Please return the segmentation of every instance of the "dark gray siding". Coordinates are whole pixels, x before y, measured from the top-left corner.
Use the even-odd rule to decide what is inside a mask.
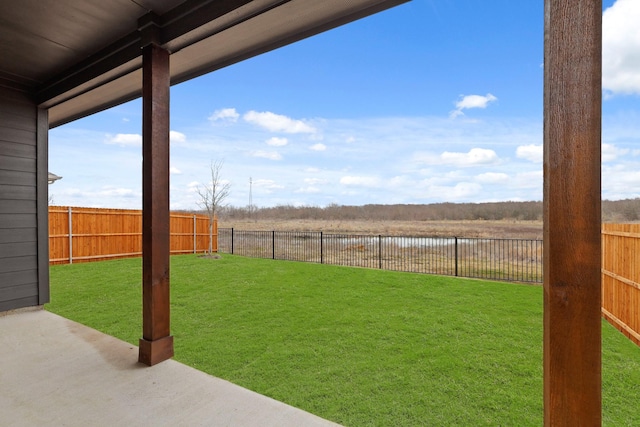
[[[41,254],[43,230],[37,229],[43,219],[39,212],[39,194],[43,197],[42,190],[38,188],[38,182],[42,180],[42,170],[46,170],[46,135],[41,135],[42,129],[42,113],[26,94],[0,87],[0,311],[42,304],[48,300],[48,272],[41,272],[42,257],[49,254]],[[39,138],[45,143],[45,147],[38,147]],[[41,284],[41,278],[46,282]]]

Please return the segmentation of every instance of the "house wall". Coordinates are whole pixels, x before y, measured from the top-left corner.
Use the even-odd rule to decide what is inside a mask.
[[[48,258],[47,227],[47,183],[46,179],[47,159],[47,113],[39,108],[25,93],[0,87],[0,311],[44,304],[49,299],[48,278],[48,267],[43,268],[42,258]]]

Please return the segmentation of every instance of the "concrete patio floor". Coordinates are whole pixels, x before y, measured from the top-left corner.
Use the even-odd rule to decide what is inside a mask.
[[[0,426],[272,426],[334,426],[338,425],[308,413],[214,377],[170,359],[151,368],[137,363],[138,351],[137,347],[44,310],[18,310],[0,316]]]

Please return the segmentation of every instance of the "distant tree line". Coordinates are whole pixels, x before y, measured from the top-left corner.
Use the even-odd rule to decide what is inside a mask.
[[[280,205],[273,207],[250,207],[220,206],[217,211],[218,218],[231,220],[252,219],[261,220],[372,220],[433,221],[452,220],[460,221],[471,220],[507,220],[542,221],[542,201],[526,201],[522,202],[508,201],[506,202],[476,203],[397,204],[390,205],[370,204],[357,206],[332,204],[325,207],[309,206]],[[640,222],[640,198],[612,201],[602,200],[602,222]],[[184,211],[192,213],[202,213],[198,211]]]
[[[392,205],[372,204],[356,206],[331,204],[325,207],[282,205],[271,207],[242,207],[226,206],[218,208],[218,214],[221,219],[292,220],[388,220],[418,221],[463,220],[542,220],[542,201],[531,201],[519,202],[509,201],[507,202],[477,203],[396,204]],[[627,222],[640,221],[640,198],[613,201],[602,201],[602,222]]]
[[[602,201],[602,214],[603,222],[633,222],[640,221],[640,198],[636,198],[632,199],[627,199],[615,201]]]
[[[220,211],[220,216],[229,219],[246,219],[251,218],[269,220],[298,220],[302,219],[325,220],[393,220],[416,221],[439,220],[488,220],[511,219],[532,220],[541,219],[542,207],[541,202],[505,202],[501,203],[465,204],[446,203],[422,205],[412,204],[401,204],[389,205],[371,204],[359,206],[353,206],[332,204],[325,207],[284,205],[265,208],[255,208],[250,212],[248,208],[228,207]]]

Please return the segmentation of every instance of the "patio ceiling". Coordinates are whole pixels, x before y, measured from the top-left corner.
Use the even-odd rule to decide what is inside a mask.
[[[176,84],[402,3],[409,0],[120,0],[22,0],[18,2],[0,2],[0,86],[7,86],[31,93],[40,107],[49,109],[49,126],[54,127],[141,96],[142,76],[141,48],[151,40],[171,52],[171,84]]]

